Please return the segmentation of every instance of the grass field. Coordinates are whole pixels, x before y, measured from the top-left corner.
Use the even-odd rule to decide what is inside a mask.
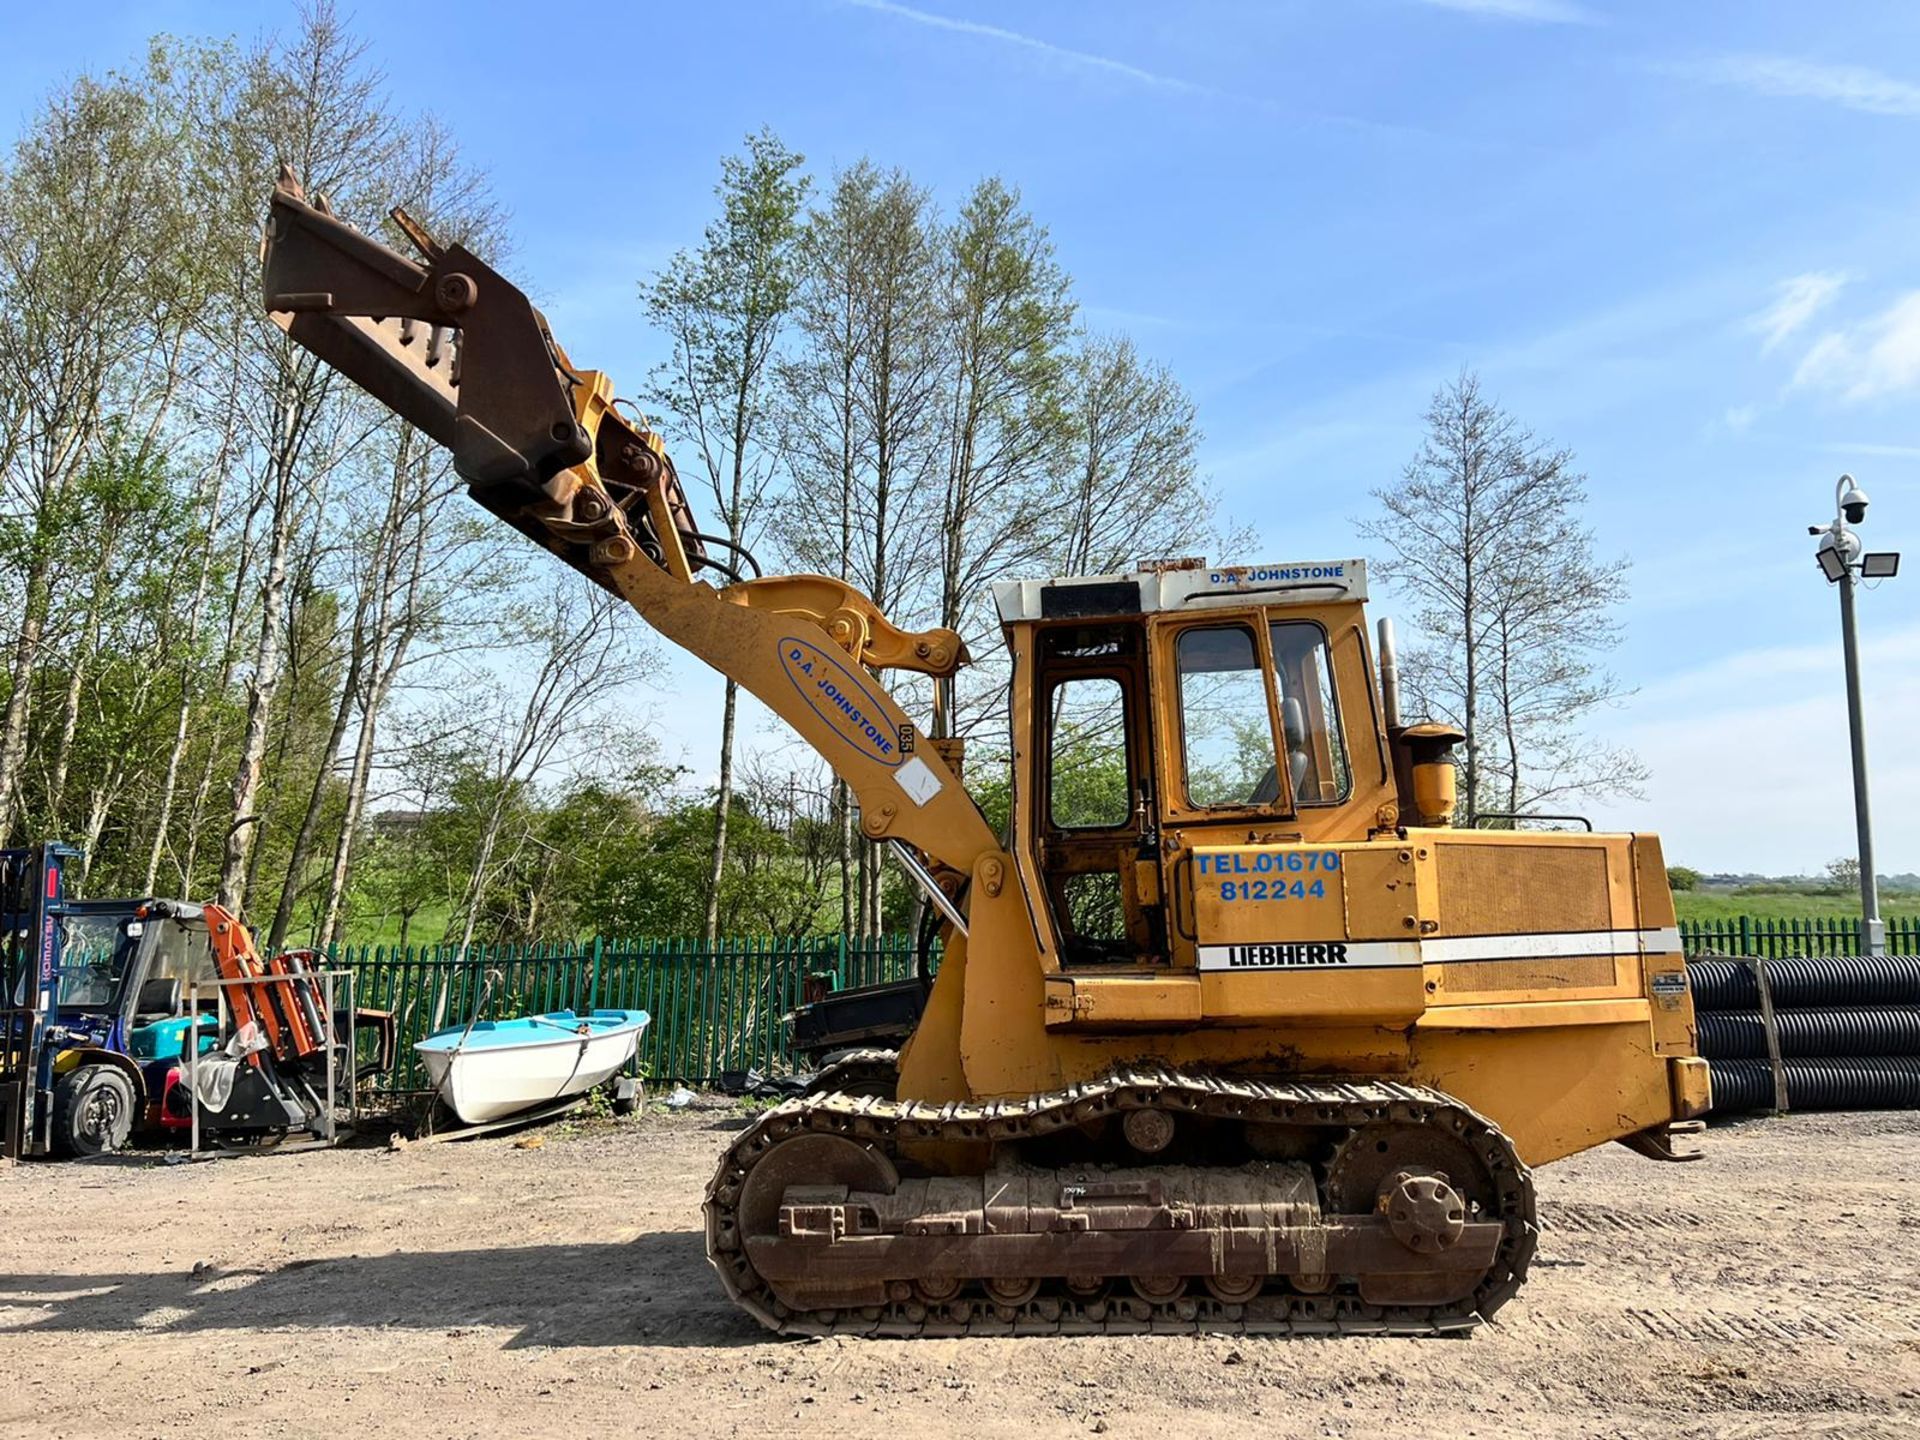
[[[401,928],[399,916],[370,916],[348,926],[347,939],[351,945],[394,945],[398,943]],[[451,906],[441,903],[427,906],[413,916],[407,935],[408,942],[415,947],[440,943],[447,929]]]
[[[1741,894],[1724,891],[1679,891],[1674,896],[1678,918],[1683,921],[1710,921],[1736,919],[1742,915],[1760,919],[1856,918],[1860,912],[1858,903],[1837,895],[1796,892]],[[1920,915],[1920,895],[1882,895],[1881,904],[1883,918]]]

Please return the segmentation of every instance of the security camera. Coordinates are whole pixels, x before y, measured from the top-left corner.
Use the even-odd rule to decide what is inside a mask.
[[[1858,524],[1863,521],[1869,502],[1867,495],[1849,477],[1842,477],[1846,488],[1840,500],[1840,507],[1846,521],[1850,524]]]

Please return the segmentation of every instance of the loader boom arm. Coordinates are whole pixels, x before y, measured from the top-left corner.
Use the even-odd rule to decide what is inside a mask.
[[[969,657],[953,630],[904,631],[853,586],[823,575],[741,578],[726,542],[700,534],[662,439],[618,410],[608,376],[575,368],[524,294],[460,245],[440,246],[399,211],[394,217],[426,256],[419,264],[340,220],[319,196],[311,204],[288,172],[272,196],[263,249],[264,305],[290,337],[445,447],[475,500],[599,584],[626,599],[658,632],[749,690],[808,741],[857,796],[867,836],[902,841],[964,876],[999,843],[956,776],[871,671],[898,667],[946,680]],[[718,589],[697,577],[709,568],[732,581]]]

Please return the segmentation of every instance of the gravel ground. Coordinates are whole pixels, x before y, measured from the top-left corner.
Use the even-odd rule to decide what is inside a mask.
[[[0,1168],[0,1435],[293,1435],[418,1436],[1106,1434],[1160,1439],[1232,1433],[1393,1440],[1433,1436],[1920,1436],[1920,1115],[1797,1117],[1716,1127],[1696,1165],[1655,1165],[1614,1146],[1550,1167],[1539,1176],[1546,1230],[1529,1284],[1493,1324],[1466,1338],[1296,1340],[1158,1337],[912,1341],[774,1341],[722,1300],[695,1227],[703,1184],[740,1116],[713,1108],[541,1138],[251,1157],[184,1166],[138,1156]]]

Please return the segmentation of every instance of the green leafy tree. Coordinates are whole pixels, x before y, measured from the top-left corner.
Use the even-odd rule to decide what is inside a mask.
[[[798,172],[804,160],[766,130],[747,138],[744,154],[723,159],[718,195],[722,210],[697,249],[678,253],[642,292],[647,314],[672,344],[672,359],[656,371],[649,395],[665,412],[677,438],[690,444],[731,546],[743,546],[756,530],[778,472],[772,438],[771,378],[774,349],[793,303],[797,280],[795,258],[808,179]],[[710,940],[718,930],[720,881],[725,866],[732,802],[737,686],[730,678],[725,687],[704,931]]]

